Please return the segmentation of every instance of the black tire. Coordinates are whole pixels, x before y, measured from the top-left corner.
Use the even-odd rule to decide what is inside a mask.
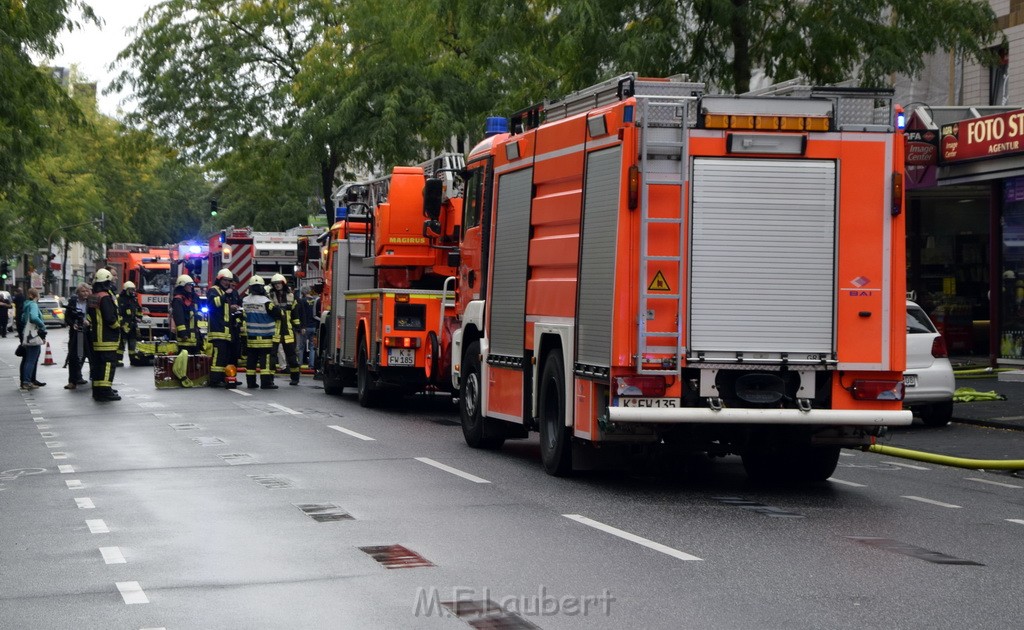
[[[436,384],[440,376],[438,373],[439,369],[439,358],[440,352],[439,343],[437,335],[434,331],[430,331],[427,336],[425,351],[424,371],[426,380],[429,384]]]
[[[325,394],[334,396],[342,394],[344,388],[342,380],[339,375],[339,371],[337,367],[333,365],[325,365],[323,371],[323,383]]]
[[[471,448],[494,450],[500,448],[504,442],[504,437],[485,437],[485,419],[482,415],[482,389],[479,341],[474,341],[467,349],[462,362],[459,395],[459,410],[462,429],[465,441]]]
[[[566,476],[572,474],[572,439],[571,428],[565,426],[565,404],[566,396],[563,360],[559,349],[549,351],[545,360],[539,386],[539,406],[540,446],[542,462],[547,473],[556,476]]]
[[[756,482],[772,482],[815,483],[824,481],[831,477],[837,466],[840,455],[840,447],[836,446],[817,447],[808,446],[800,448],[790,448],[774,450],[761,449],[749,451],[742,455],[743,464],[749,478]]]
[[[368,360],[364,343],[360,340],[357,361],[357,399],[360,405],[365,408],[371,408],[376,406],[378,402],[378,393],[375,389],[372,380],[372,376],[369,371]]]
[[[953,410],[953,401],[944,401],[946,402],[933,403],[920,408],[920,416],[925,425],[931,427],[940,427],[948,425],[951,422]]]

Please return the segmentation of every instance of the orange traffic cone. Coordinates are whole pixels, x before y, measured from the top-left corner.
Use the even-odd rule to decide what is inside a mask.
[[[47,340],[46,346],[43,365],[48,366],[57,365],[53,359],[49,342]]]

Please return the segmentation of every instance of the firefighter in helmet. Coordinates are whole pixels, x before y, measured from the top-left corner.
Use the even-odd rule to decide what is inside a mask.
[[[200,354],[202,350],[202,341],[198,325],[198,307],[194,290],[194,279],[186,274],[178,275],[170,310],[171,324],[179,352],[186,349],[190,355]]]
[[[113,287],[112,275],[108,269],[99,269],[95,275],[92,294],[88,299],[87,313],[91,346],[89,362],[93,399],[99,401],[116,401],[121,399],[113,388],[113,383],[117,359],[117,353],[123,330],[118,308],[112,293]]]
[[[230,294],[232,281],[234,277],[231,271],[225,268],[220,270],[216,276],[216,282],[209,290],[207,294],[209,309],[209,322],[208,337],[211,341],[213,347],[212,354],[210,387],[228,387],[225,377],[225,369],[237,360],[232,350],[232,314],[240,308],[233,303],[233,299]]]
[[[250,281],[248,294],[242,302],[245,316],[244,325],[244,335],[246,339],[246,374],[247,388],[278,389],[274,383],[274,360],[271,354],[274,347],[274,339],[278,321],[283,313],[266,294],[265,282],[261,276],[254,275]],[[257,372],[260,377],[260,384],[257,386]]]
[[[138,325],[142,317],[142,309],[136,293],[136,285],[130,281],[126,281],[117,297],[118,308],[122,323],[122,331],[121,340],[118,347],[117,367],[123,367],[123,356],[126,345],[129,353],[129,358],[135,353],[138,339]]]
[[[285,277],[278,273],[273,276],[271,280],[272,290],[270,296],[281,312],[277,327],[275,338],[277,343],[273,353],[275,357],[279,355],[278,348],[283,348],[290,376],[290,385],[295,386],[299,385],[300,377],[300,369],[296,353],[295,332],[301,322],[298,304],[292,291],[287,285]]]

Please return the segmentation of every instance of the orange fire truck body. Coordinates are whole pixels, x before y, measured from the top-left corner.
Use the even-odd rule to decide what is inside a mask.
[[[513,132],[487,138],[469,154],[457,302],[460,328],[454,335],[453,385],[459,389],[463,431],[470,446],[497,447],[506,439],[539,429],[544,467],[555,475],[579,466],[603,444],[672,442],[715,454],[740,453],[749,471],[759,473],[792,459],[797,476],[822,479],[834,469],[839,447],[867,445],[884,425],[910,424],[910,413],[901,410],[905,358],[903,170],[903,136],[892,127],[891,93],[809,88],[797,96],[701,97],[699,84],[623,76],[557,102],[529,110],[512,119]]]
[[[143,321],[139,322],[139,327],[144,336],[151,339],[155,336],[161,336],[167,333],[167,320],[170,297],[174,284],[174,279],[171,275],[171,253],[169,249],[151,247],[146,245],[125,243],[114,243],[107,252],[107,265],[113,272],[117,280],[119,291],[124,282],[131,281],[136,285],[136,295],[143,312]]]
[[[360,403],[369,407],[384,393],[410,394],[434,387],[446,389],[450,372],[449,350],[454,318],[454,272],[449,253],[457,251],[457,228],[461,213],[461,199],[449,197],[441,203],[445,221],[426,225],[424,214],[425,167],[430,175],[444,175],[452,182],[463,163],[461,156],[443,155],[424,166],[394,168],[391,175],[358,187],[348,201],[348,216],[332,226],[322,269],[324,278],[320,357],[326,392],[338,394],[345,385],[356,386]]]

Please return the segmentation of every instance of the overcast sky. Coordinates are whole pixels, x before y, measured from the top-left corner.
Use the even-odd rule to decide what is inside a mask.
[[[125,32],[127,28],[134,26],[150,6],[157,4],[158,0],[86,0],[103,22],[102,29],[93,25],[71,32],[63,32],[58,37],[58,42],[63,48],[63,52],[53,59],[48,61],[49,65],[67,67],[77,64],[80,70],[88,79],[98,82],[98,105],[101,112],[111,116],[116,116],[119,103],[124,97],[118,94],[102,95],[103,91],[110,83],[115,73],[108,71],[108,67],[115,59],[118,53],[131,41]]]

